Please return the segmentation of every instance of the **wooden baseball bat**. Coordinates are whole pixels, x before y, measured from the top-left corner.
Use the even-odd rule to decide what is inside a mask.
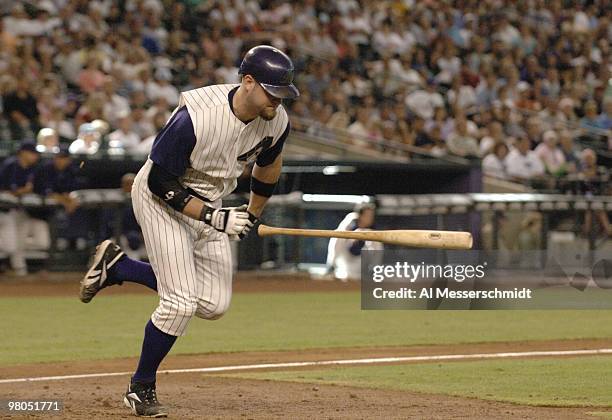
[[[389,244],[420,248],[452,249],[463,250],[472,248],[473,241],[471,233],[467,232],[457,231],[419,230],[387,230],[353,231],[326,230],[274,227],[261,224],[258,228],[258,233],[260,236],[281,235],[334,238],[355,239],[367,241],[375,241]]]

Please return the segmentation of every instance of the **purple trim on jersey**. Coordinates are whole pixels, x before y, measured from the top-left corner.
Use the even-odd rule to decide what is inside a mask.
[[[262,167],[267,166],[273,163],[277,157],[281,154],[285,141],[288,136],[291,127],[290,122],[288,122],[284,132],[280,137],[278,141],[271,147],[260,154],[257,158],[256,162],[258,166]]]
[[[23,168],[19,163],[18,158],[14,156],[6,159],[0,167],[0,190],[14,191],[24,186],[28,183],[34,181],[35,165],[28,168]]]
[[[229,91],[228,94],[228,101],[231,110],[233,114],[237,117],[234,111],[233,104],[233,98],[239,87],[237,86]]]
[[[196,144],[196,140],[193,123],[187,110],[186,106],[182,106],[171,118],[157,136],[152,147],[150,158],[157,164],[176,177],[182,176],[190,165],[190,156]]]

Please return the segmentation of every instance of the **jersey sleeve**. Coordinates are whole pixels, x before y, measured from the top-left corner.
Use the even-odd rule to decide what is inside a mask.
[[[258,166],[262,167],[267,166],[273,163],[277,157],[281,154],[285,141],[290,131],[290,122],[288,121],[286,127],[284,131],[281,135],[279,139],[273,146],[266,150],[261,153],[257,158],[256,162]]]
[[[153,144],[150,156],[151,160],[176,177],[182,176],[185,172],[189,165],[190,156],[196,144],[196,139],[193,124],[186,106],[183,106],[173,115],[156,137]]]

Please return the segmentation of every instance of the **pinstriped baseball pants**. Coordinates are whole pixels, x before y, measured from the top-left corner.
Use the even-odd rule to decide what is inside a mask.
[[[142,229],[148,256],[157,279],[160,301],[151,318],[155,326],[167,334],[178,336],[184,335],[190,319],[194,316],[205,319],[218,319],[228,310],[232,292],[232,266],[231,251],[228,236],[216,230],[203,222],[194,220],[170,208],[151,193],[147,185],[147,180],[151,165],[150,159],[140,170],[133,185],[132,196],[135,215]],[[210,205],[217,207],[221,205],[220,200]]]

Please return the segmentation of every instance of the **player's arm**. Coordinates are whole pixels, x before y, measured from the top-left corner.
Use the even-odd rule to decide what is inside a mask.
[[[203,221],[220,231],[232,235],[246,235],[253,225],[245,208],[226,208],[216,209],[209,206],[202,200],[194,195],[180,183],[180,177],[184,175],[189,165],[189,158],[195,146],[196,141],[193,124],[185,106],[176,111],[166,125],[155,139],[150,156],[153,163],[147,181],[149,190],[176,211],[180,212],[193,219]]]
[[[259,218],[267,202],[274,192],[280,176],[282,167],[282,150],[291,128],[289,121],[286,127],[279,139],[272,147],[261,154],[254,165],[251,177],[251,186],[250,199],[248,209],[249,213]]]
[[[267,202],[272,195],[278,182],[281,173],[282,163],[282,155],[279,155],[272,164],[262,167],[257,164],[254,165],[251,177],[251,187],[250,198],[248,207],[248,211],[255,216],[260,217]]]
[[[154,162],[147,181],[149,189],[152,193],[164,201],[167,205],[193,219],[203,221],[219,231],[232,235],[245,236],[253,225],[249,214],[246,210],[246,206],[234,208],[223,208],[217,209],[209,206],[201,199],[193,195],[183,186],[175,175],[169,172],[160,165]]]

